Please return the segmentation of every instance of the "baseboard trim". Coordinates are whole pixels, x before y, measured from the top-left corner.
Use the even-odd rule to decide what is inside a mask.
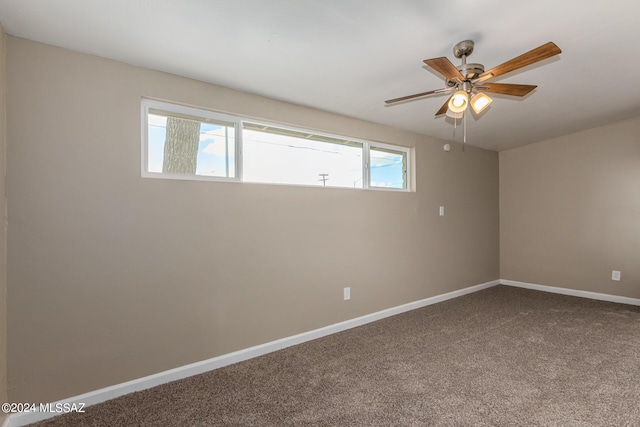
[[[340,332],[392,316],[441,302],[492,287],[501,284],[500,279],[394,307],[324,327],[216,357],[119,384],[100,389],[52,403],[52,407],[58,404],[65,405],[84,403],[86,407],[100,403],[121,396],[210,371],[319,338]],[[10,414],[1,427],[20,427],[60,415],[56,413],[37,412]]]
[[[501,279],[500,284],[517,287],[565,295],[574,296],[597,300],[640,306],[640,299],[601,293],[558,287],[549,286],[509,280]]]

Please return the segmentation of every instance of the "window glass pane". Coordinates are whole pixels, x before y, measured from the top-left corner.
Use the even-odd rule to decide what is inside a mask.
[[[361,143],[302,132],[248,123],[243,124],[243,180],[257,182],[357,188],[363,188],[362,154],[363,150]]]
[[[406,164],[407,154],[406,152],[380,148],[378,147],[370,147],[370,185],[373,187],[383,187],[401,189],[406,188]]]
[[[147,170],[151,172],[224,177],[236,177],[235,160],[236,156],[235,127],[233,123],[149,109],[148,124]]]

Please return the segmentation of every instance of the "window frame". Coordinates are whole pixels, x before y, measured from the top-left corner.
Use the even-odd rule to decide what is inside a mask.
[[[366,156],[368,165],[367,170],[367,181],[368,185],[367,189],[390,191],[405,191],[412,192],[411,185],[412,182],[410,173],[411,167],[411,158],[412,152],[411,148],[399,146],[391,144],[381,143],[376,142],[370,144],[367,150]],[[405,159],[403,174],[403,181],[406,187],[400,188],[393,187],[375,186],[371,185],[370,177],[371,178],[370,152],[372,148],[375,149],[380,149],[380,151],[392,151],[402,153],[404,153]]]
[[[146,178],[244,183],[342,189],[406,192],[413,192],[411,174],[413,150],[409,147],[350,137],[257,119],[228,114],[191,106],[147,98],[143,98],[141,104],[141,139],[142,143],[141,162],[141,177]],[[245,181],[243,177],[243,126],[245,122],[250,124],[280,129],[287,131],[311,134],[316,136],[362,144],[362,174],[363,186],[354,188],[338,186],[316,186],[305,184]],[[234,141],[234,157],[235,177],[225,177],[205,175],[152,172],[148,170],[149,143],[148,118],[150,110],[158,110],[170,113],[187,115],[193,117],[233,123],[235,136]],[[371,173],[370,150],[376,148],[404,153],[405,161],[403,172],[404,188],[377,186],[371,186]]]
[[[209,181],[241,182],[242,173],[241,150],[241,124],[238,117],[231,115],[225,114],[188,106],[149,99],[143,99],[142,104],[142,139],[143,143],[142,150],[142,177],[150,178],[186,180]],[[181,174],[158,172],[152,172],[148,170],[149,141],[148,122],[149,109],[161,110],[170,113],[182,114],[198,118],[209,119],[217,121],[222,121],[234,124],[234,128],[235,136],[234,140],[235,160],[234,166],[236,172],[234,177],[222,177],[205,175],[187,174]]]

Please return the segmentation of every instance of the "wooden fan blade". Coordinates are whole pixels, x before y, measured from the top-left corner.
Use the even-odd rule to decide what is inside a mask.
[[[481,89],[480,92],[486,92],[502,94],[522,97],[534,90],[538,86],[534,85],[510,84],[490,83],[486,83],[482,85],[488,88],[486,89]]]
[[[461,81],[463,81],[464,77],[451,61],[446,57],[440,57],[434,58],[422,61],[433,69],[441,74],[445,77],[450,80],[457,78]]]
[[[435,116],[442,115],[440,114],[445,114],[448,108],[448,105],[449,101],[453,95],[446,100],[446,101],[436,113]]]
[[[386,104],[389,104],[409,100],[429,95],[436,94],[440,94],[449,92],[453,91],[456,87],[446,87],[448,88],[443,88],[425,92],[420,93],[406,96],[385,101]]]
[[[560,48],[552,42],[549,42],[530,51],[512,59],[487,71],[484,72],[477,77],[480,79],[489,74],[493,74],[494,77],[505,74],[518,69],[561,53]]]
[[[408,100],[433,94],[441,92],[440,88],[439,90],[434,90],[416,94],[401,97],[388,100],[385,101],[385,104],[389,104]]]

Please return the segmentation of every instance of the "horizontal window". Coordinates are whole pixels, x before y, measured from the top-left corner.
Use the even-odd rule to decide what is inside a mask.
[[[143,176],[182,179],[210,179],[297,185],[357,188],[384,188],[408,191],[408,168],[410,152],[408,148],[347,138],[265,123],[188,107],[148,100],[143,100],[143,125],[145,129],[143,140]]]

